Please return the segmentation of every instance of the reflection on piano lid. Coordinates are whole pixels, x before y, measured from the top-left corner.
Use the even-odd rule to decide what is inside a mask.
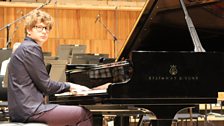
[[[127,61],[120,61],[118,62],[105,64],[99,65],[94,65],[86,64],[88,65],[82,64],[69,64],[67,65],[66,74],[67,81],[80,84],[86,86],[90,88],[93,88],[106,83],[113,82],[121,82],[130,79],[131,74],[132,70],[130,63]]]

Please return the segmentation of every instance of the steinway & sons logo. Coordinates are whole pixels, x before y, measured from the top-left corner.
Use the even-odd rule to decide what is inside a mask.
[[[199,80],[199,77],[198,76],[186,75],[182,76],[178,76],[178,70],[176,65],[170,65],[169,71],[167,72],[171,75],[164,76],[160,75],[162,76],[149,76],[148,79],[151,80],[178,80],[191,81],[195,81]]]
[[[175,76],[176,75],[178,71],[176,65],[170,65],[169,73],[173,76]]]

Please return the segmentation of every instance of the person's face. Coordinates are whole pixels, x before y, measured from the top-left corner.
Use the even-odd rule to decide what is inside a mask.
[[[27,34],[28,32],[27,36],[33,39],[40,45],[41,45],[46,41],[47,41],[50,30],[49,27],[48,27],[43,23],[37,23],[33,28],[29,29],[27,29]]]

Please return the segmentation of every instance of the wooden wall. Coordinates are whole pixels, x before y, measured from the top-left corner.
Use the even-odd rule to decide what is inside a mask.
[[[134,25],[137,18],[141,11],[141,7],[100,6],[80,5],[60,5],[52,4],[48,5],[41,9],[49,13],[53,16],[55,20],[55,24],[53,29],[50,34],[49,39],[43,46],[43,50],[52,53],[52,57],[57,55],[57,48],[59,44],[83,44],[87,45],[87,53],[104,53],[109,54],[110,57],[116,57],[121,48]],[[13,22],[34,9],[42,5],[39,3],[9,3],[5,2],[0,4],[0,28],[1,28],[8,24]],[[10,37],[13,45],[14,42],[19,42],[23,41],[24,35],[24,20],[21,20],[11,25],[10,30]],[[119,40],[115,44],[115,53],[114,50],[114,44],[112,36],[107,32],[103,25],[98,20],[95,24],[96,17],[99,13],[103,22]],[[0,30],[0,48],[6,47],[6,29]]]

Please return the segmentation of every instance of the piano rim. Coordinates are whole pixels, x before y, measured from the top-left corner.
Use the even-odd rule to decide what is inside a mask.
[[[184,97],[178,98],[137,98],[139,97],[133,98],[115,98],[111,97],[107,94],[101,94],[94,96],[95,95],[79,96],[62,96],[58,97],[54,96],[53,97],[49,102],[51,103],[55,103],[59,104],[62,103],[66,103],[66,102],[70,104],[71,103],[81,104],[84,103],[94,104],[98,103],[105,104],[115,104],[134,105],[176,105],[174,104],[178,105],[183,104],[183,105],[187,104],[187,105],[191,104],[193,105],[198,104],[217,103],[217,98],[211,97],[203,98],[199,97],[191,98],[193,97],[182,98]]]

